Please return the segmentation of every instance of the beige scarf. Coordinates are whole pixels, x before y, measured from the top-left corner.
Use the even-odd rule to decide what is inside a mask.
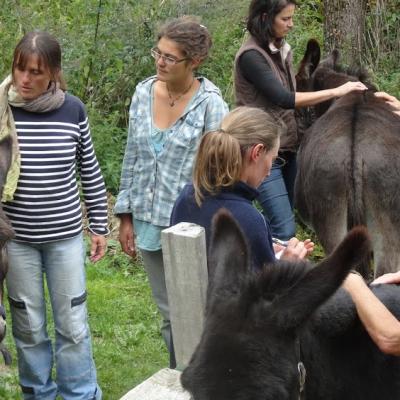
[[[0,85],[0,142],[7,137],[10,136],[12,140],[12,150],[10,167],[8,171],[3,190],[1,202],[11,201],[17,186],[20,169],[20,157],[17,134],[15,124],[10,106],[21,107],[27,111],[41,113],[47,112],[61,107],[65,99],[65,93],[59,88],[59,84],[52,82],[48,90],[36,99],[29,101],[25,101],[16,91],[12,84],[12,77],[10,74]]]

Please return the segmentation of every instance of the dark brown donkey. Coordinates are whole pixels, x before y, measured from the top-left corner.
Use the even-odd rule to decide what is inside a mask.
[[[3,355],[6,364],[11,364],[11,358],[8,352],[2,343],[5,336],[6,331],[5,310],[3,304],[3,286],[5,277],[7,270],[7,263],[5,251],[5,243],[15,235],[10,224],[6,216],[3,211],[0,202],[0,351]],[[10,136],[0,141],[0,199],[1,199],[6,176],[8,170],[10,165],[11,155],[11,148],[12,144]]]
[[[209,279],[204,329],[199,343],[187,367],[181,377],[182,386],[191,393],[193,400],[355,400],[389,400],[400,399],[400,358],[383,354],[372,341],[358,319],[355,307],[346,291],[342,289],[337,290],[350,270],[369,249],[370,243],[365,227],[353,228],[337,248],[324,260],[315,266],[305,261],[295,263],[281,260],[273,264],[265,265],[261,271],[253,271],[250,265],[251,255],[246,239],[231,215],[222,209],[214,219],[214,232],[211,240],[208,260]],[[374,292],[396,316],[400,319],[400,285],[376,285],[371,288]]]
[[[302,219],[314,229],[326,252],[330,253],[354,225],[366,225],[372,238],[373,249],[374,271],[376,276],[400,269],[400,261],[400,118],[392,112],[389,106],[374,97],[372,89],[365,93],[351,93],[331,103],[324,103],[313,109],[314,116],[318,118],[306,132],[298,153],[298,173],[295,188],[295,205]],[[310,91],[333,88],[349,80],[360,80],[365,83],[365,74],[354,74],[341,70],[338,65],[339,54],[336,50],[325,60],[319,63],[320,48],[316,40],[309,41],[297,78],[298,82],[298,91]],[[368,262],[364,262],[360,269],[364,276],[368,276]]]

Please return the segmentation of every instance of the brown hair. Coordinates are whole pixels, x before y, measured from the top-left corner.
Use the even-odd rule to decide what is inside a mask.
[[[15,49],[13,58],[12,71],[13,76],[16,68],[19,67],[25,68],[26,65],[30,56],[34,54],[38,56],[39,60],[39,67],[47,68],[50,73],[51,79],[53,81],[59,81],[61,89],[66,90],[66,84],[62,76],[61,59],[61,49],[59,43],[53,36],[46,32],[42,31],[33,31],[24,35],[24,37],[20,40]]]
[[[205,193],[216,194],[224,187],[228,187],[239,181],[243,170],[243,158],[246,150],[255,144],[263,144],[267,151],[271,150],[276,144],[279,137],[285,128],[283,123],[272,115],[258,108],[248,107],[238,107],[225,116],[222,122],[220,130],[207,133],[201,140],[197,154],[193,174],[193,182],[196,202],[200,206]]]
[[[207,57],[212,44],[211,36],[208,30],[205,26],[200,24],[198,18],[191,16],[184,16],[166,22],[159,30],[157,40],[165,37],[175,42],[179,45],[185,56],[190,59],[196,59],[202,62]]]
[[[291,4],[296,6],[297,4],[296,0],[252,0],[252,1],[249,7],[247,22],[247,29],[251,35],[255,38],[256,42],[263,48],[266,48],[274,39],[273,25],[276,15],[280,13],[285,7]]]

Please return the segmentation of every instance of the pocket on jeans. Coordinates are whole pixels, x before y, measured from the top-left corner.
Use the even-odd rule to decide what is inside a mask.
[[[73,340],[77,342],[84,338],[87,334],[87,309],[86,305],[87,293],[86,290],[82,295],[72,298],[70,306],[71,308],[71,331]]]
[[[16,337],[22,336],[29,337],[31,332],[31,324],[28,313],[26,304],[24,301],[15,299],[9,296],[8,298],[10,306],[11,313],[12,319],[12,331]]]

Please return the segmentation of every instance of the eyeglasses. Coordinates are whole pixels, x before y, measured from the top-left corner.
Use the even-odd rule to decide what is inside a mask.
[[[283,158],[278,156],[274,161],[273,166],[276,167],[282,168],[285,164],[286,166],[287,161]]]
[[[151,51],[151,55],[157,62],[161,57],[163,61],[163,62],[168,65],[174,65],[182,62],[189,59],[188,58],[178,59],[177,59],[170,56],[166,56],[157,51],[155,48],[152,48]]]

